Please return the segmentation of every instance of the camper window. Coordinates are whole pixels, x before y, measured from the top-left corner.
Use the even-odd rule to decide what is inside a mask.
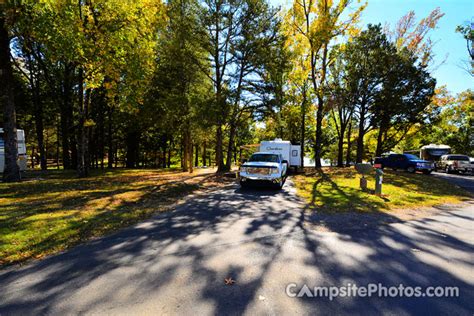
[[[292,150],[292,155],[293,157],[297,157],[298,155],[298,151],[296,150]]]

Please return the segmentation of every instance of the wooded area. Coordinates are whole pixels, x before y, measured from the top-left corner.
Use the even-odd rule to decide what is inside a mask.
[[[367,3],[344,0],[295,0],[288,9],[272,8],[266,0],[90,0],[69,1],[65,0],[25,1],[0,3],[0,74],[6,166],[3,176],[5,181],[16,181],[21,177],[16,161],[16,127],[25,130],[33,168],[48,169],[48,161],[55,161],[53,167],[76,170],[79,177],[86,177],[90,168],[139,167],[166,168],[179,166],[184,171],[192,171],[194,167],[216,165],[219,173],[227,171],[240,159],[240,146],[278,137],[304,145],[305,156],[315,157],[315,167],[321,167],[321,158],[331,159],[339,166],[370,159],[388,151],[417,149],[428,143],[444,143],[452,146],[455,152],[474,155],[473,140],[474,117],[473,90],[452,96],[445,86],[437,86],[431,73],[435,66],[430,34],[444,14],[435,8],[427,17],[419,19],[410,11],[394,26],[360,25],[360,17]],[[461,26],[456,30],[466,38],[468,51],[474,37],[472,28]]]

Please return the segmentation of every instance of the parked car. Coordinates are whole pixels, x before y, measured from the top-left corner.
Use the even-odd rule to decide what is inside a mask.
[[[423,160],[414,155],[410,154],[391,154],[386,157],[379,157],[375,158],[375,164],[381,164],[382,168],[390,168],[394,170],[405,170],[409,172],[413,173],[417,171],[421,171],[426,174],[430,174],[435,168],[434,163],[429,161]]]
[[[283,159],[282,155],[268,152],[257,152],[252,155],[247,162],[244,163],[240,168],[239,176],[241,186],[244,187],[248,184],[258,182],[271,184],[280,189],[283,187],[286,178],[288,167],[288,160]]]
[[[437,166],[439,169],[443,170],[447,173],[472,172],[474,168],[474,165],[470,161],[469,157],[465,155],[450,154],[448,155],[443,155],[440,160]]]

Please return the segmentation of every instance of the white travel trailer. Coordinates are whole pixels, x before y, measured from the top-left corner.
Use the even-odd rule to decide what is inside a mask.
[[[25,171],[27,168],[27,163],[26,146],[24,130],[17,129],[18,152],[18,163],[21,171]],[[0,173],[3,173],[5,161],[4,135],[3,128],[0,128]]]
[[[260,152],[266,152],[276,154],[281,154],[284,160],[287,160],[290,167],[301,167],[301,145],[292,145],[290,141],[285,141],[278,138],[272,141],[262,141],[260,144]]]
[[[430,144],[428,145],[422,146],[420,150],[420,158],[425,160],[432,161],[439,161],[441,157],[441,156],[445,155],[450,154],[451,150],[451,146],[445,145]]]

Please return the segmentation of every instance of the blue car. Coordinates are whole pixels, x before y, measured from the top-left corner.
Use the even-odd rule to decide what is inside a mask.
[[[416,156],[411,154],[391,154],[386,157],[380,157],[375,159],[375,164],[381,164],[382,168],[390,168],[394,170],[405,170],[411,173],[415,173],[416,171],[420,171],[426,174],[430,174],[435,168],[434,163],[429,161],[423,160]]]

